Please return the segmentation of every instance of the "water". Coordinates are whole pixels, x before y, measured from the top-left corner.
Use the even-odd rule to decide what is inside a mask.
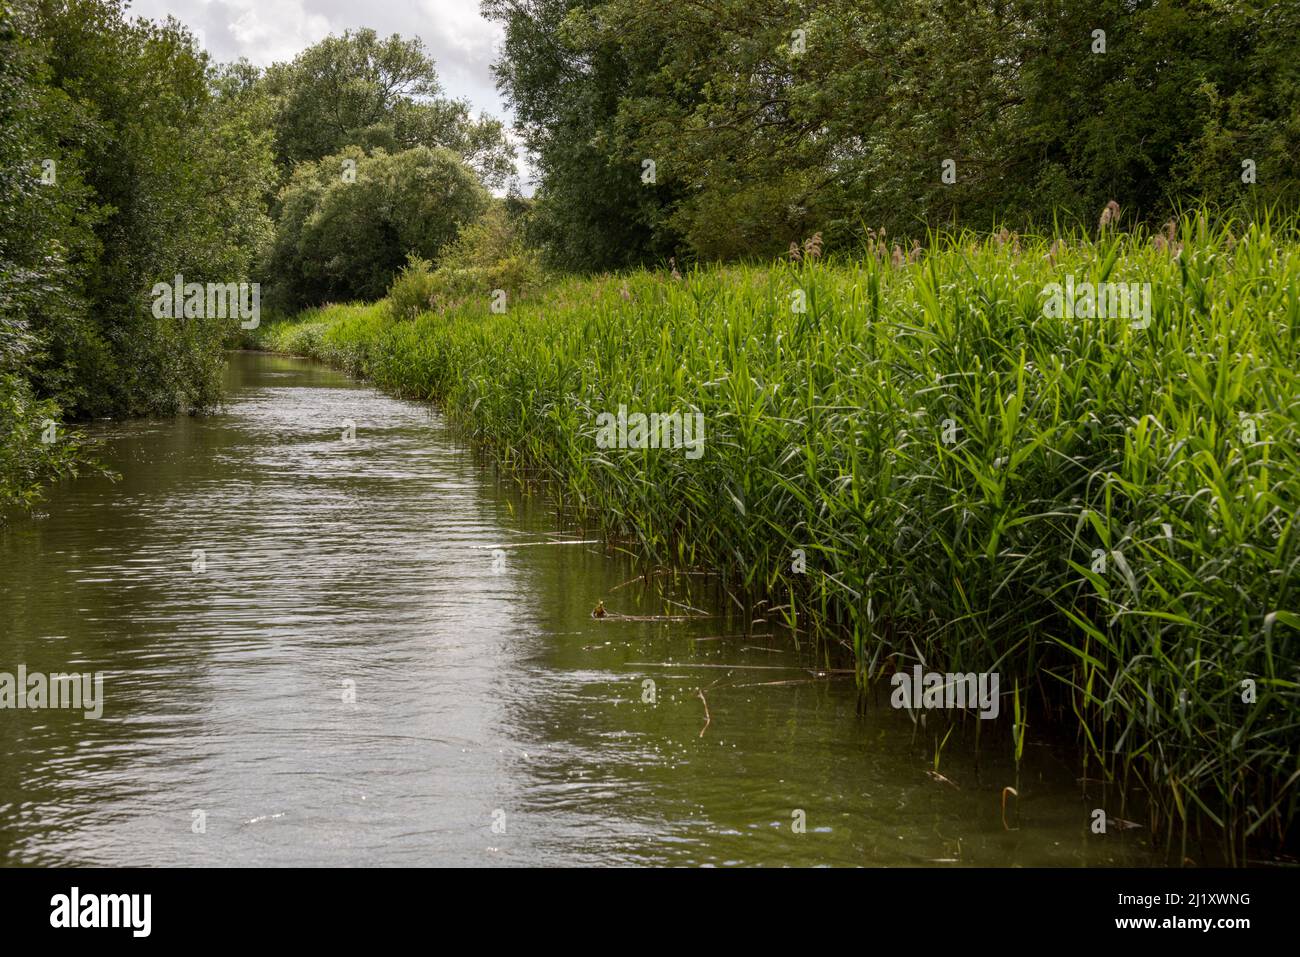
[[[1140,832],[1089,833],[1093,807],[1123,813],[1113,796],[1082,794],[1076,758],[1031,736],[1018,783],[1004,743],[973,749],[973,721],[952,734],[933,779],[936,720],[920,730],[882,694],[860,705],[850,676],[818,672],[819,660],[774,628],[726,615],[709,580],[684,576],[622,586],[635,570],[598,544],[574,544],[539,497],[522,497],[483,467],[427,408],[388,398],[308,361],[243,353],[230,357],[228,407],[208,417],[95,425],[120,482],[87,476],[54,489],[39,514],[0,531],[0,672],[105,672],[102,719],[67,710],[0,710],[0,861],[25,865],[541,865],[653,863],[679,865],[1104,865],[1149,863]],[[600,599],[612,612],[636,616],[691,615],[670,599],[711,615],[685,621],[592,619]],[[1002,788],[1018,784],[1019,795],[1002,819]],[[355,442],[342,441],[345,419],[355,422]]]

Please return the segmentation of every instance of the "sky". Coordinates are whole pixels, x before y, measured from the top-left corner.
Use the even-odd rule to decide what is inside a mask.
[[[445,95],[470,101],[475,113],[483,112],[510,123],[511,117],[496,89],[490,67],[504,34],[502,26],[480,17],[478,0],[130,0],[129,14],[160,20],[173,15],[198,35],[206,50],[219,62],[245,58],[259,66],[294,58],[300,51],[328,35],[368,26],[383,36],[398,33],[405,37],[419,36],[434,60]],[[520,171],[526,185],[531,172],[521,154]]]

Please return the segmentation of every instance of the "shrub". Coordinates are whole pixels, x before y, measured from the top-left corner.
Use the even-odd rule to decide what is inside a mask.
[[[42,485],[67,476],[75,476],[81,466],[103,471],[98,464],[87,456],[81,434],[67,430],[60,420],[60,411],[56,403],[49,399],[37,400],[24,377],[14,373],[0,371],[0,434],[5,438],[0,444],[0,525],[4,524],[6,511],[10,508],[31,509],[42,499]],[[42,440],[46,435],[54,441]]]
[[[435,297],[439,284],[430,261],[411,252],[407,262],[388,290],[388,301],[392,318],[399,320],[412,320],[421,312],[434,308],[436,304]]]
[[[514,301],[522,298],[542,283],[543,274],[538,253],[526,247],[515,225],[502,204],[491,205],[480,219],[463,229],[456,239],[441,250],[439,256],[439,275],[447,292],[458,299],[475,294],[490,294],[492,290],[504,289]]]
[[[389,309],[394,318],[408,320],[425,311],[436,311],[476,297],[490,297],[495,290],[504,290],[512,303],[519,301],[540,285],[544,277],[537,253],[526,247],[502,204],[491,205],[483,216],[463,229],[456,239],[444,245],[440,251],[437,268],[416,253],[408,253],[408,262],[388,289]]]

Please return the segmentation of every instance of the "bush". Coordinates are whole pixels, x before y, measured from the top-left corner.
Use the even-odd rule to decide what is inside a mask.
[[[52,399],[35,399],[28,382],[20,375],[10,372],[0,372],[0,434],[5,438],[0,444],[0,525],[4,524],[6,511],[10,508],[31,509],[42,499],[42,485],[63,477],[77,474],[79,467],[100,468],[97,464],[86,456],[81,435],[68,431],[60,421],[60,410]]]
[[[408,262],[388,290],[389,307],[393,318],[408,320],[425,311],[437,311],[476,296],[490,298],[496,290],[504,290],[512,303],[524,298],[542,283],[544,276],[537,253],[525,247],[504,207],[500,203],[490,206],[483,216],[463,229],[456,239],[441,248],[437,268],[416,253],[408,253]]]
[[[421,312],[434,308],[436,303],[435,296],[439,284],[430,262],[413,253],[408,256],[408,263],[400,272],[388,290],[388,301],[391,314],[396,320],[412,320]]]
[[[491,206],[479,219],[462,230],[455,240],[440,250],[439,264],[450,289],[465,293],[480,289],[504,289],[515,297],[521,297],[541,283],[543,276],[539,258],[534,250],[526,248],[513,221],[502,204],[498,203]]]

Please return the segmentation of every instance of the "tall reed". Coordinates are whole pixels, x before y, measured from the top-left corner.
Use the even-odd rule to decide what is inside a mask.
[[[711,566],[733,583],[779,598],[800,628],[846,638],[864,681],[920,660],[930,669],[1001,672],[1003,689],[1017,689],[1016,721],[1028,714],[1076,729],[1095,768],[1148,789],[1151,827],[1172,835],[1211,820],[1237,855],[1248,840],[1282,841],[1294,816],[1300,763],[1296,520],[1300,499],[1300,238],[1295,222],[1210,223],[1195,213],[1155,237],[1142,232],[1036,237],[934,235],[927,250],[895,257],[871,247],[861,261],[781,263],[559,280],[538,297],[494,315],[489,293],[444,314],[394,322],[382,305],[331,307],[265,331],[267,347],[324,358],[399,394],[434,401],[506,465],[528,470],[649,562]],[[695,461],[672,449],[598,449],[596,416],[623,406],[645,412],[703,412],[706,454]],[[1073,280],[1150,283],[1150,322],[1045,315],[1043,290]]]

